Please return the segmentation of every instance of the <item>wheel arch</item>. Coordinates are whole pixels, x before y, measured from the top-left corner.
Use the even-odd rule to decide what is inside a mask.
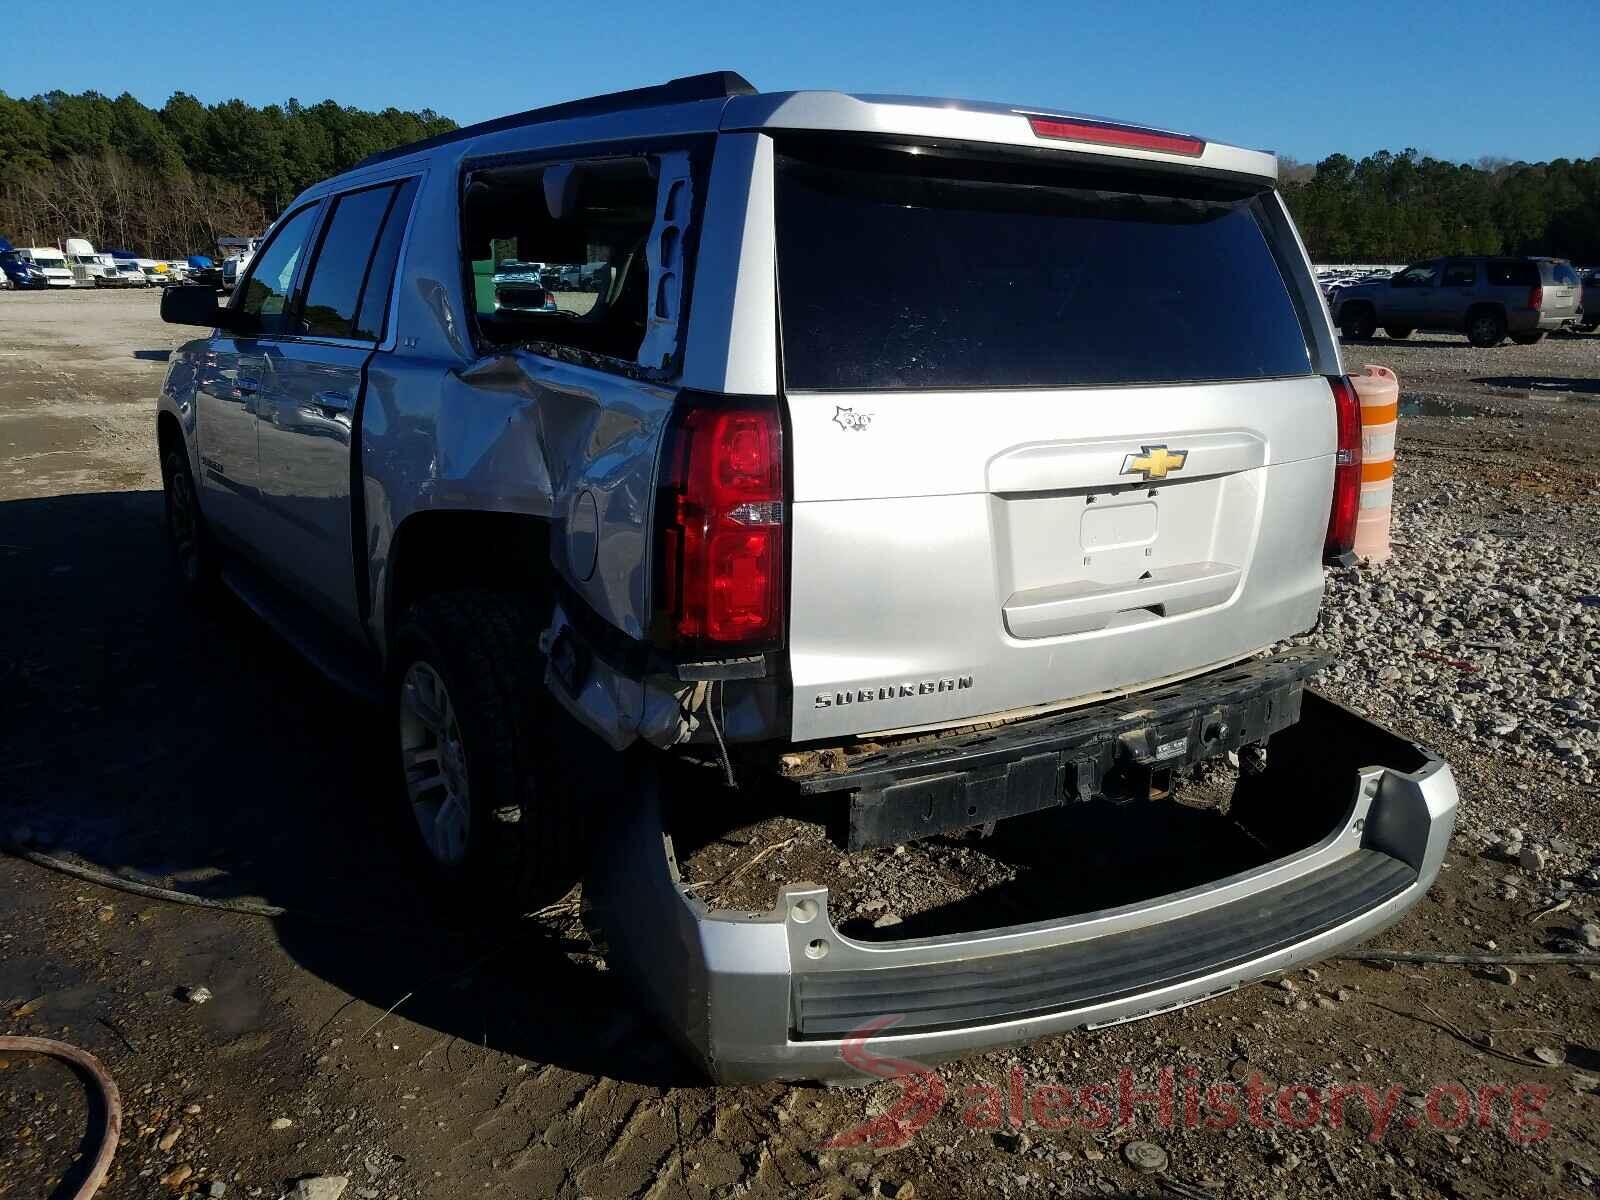
[[[382,565],[372,613],[374,631],[387,663],[396,631],[406,610],[423,597],[443,592],[473,589],[522,593],[540,601],[550,593],[553,570],[550,557],[551,524],[548,518],[522,513],[462,509],[424,510],[409,514],[395,530]]]

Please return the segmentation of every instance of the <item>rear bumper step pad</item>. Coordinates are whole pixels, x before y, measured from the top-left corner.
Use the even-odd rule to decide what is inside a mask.
[[[1091,1006],[1183,982],[1296,943],[1333,928],[1404,892],[1418,878],[1410,866],[1380,851],[1364,849],[1278,887],[1186,918],[1035,951],[932,966],[800,975],[794,979],[793,1006],[797,1038],[842,1037],[886,1013],[902,1014],[896,1032],[957,1028],[963,1025],[1019,1019],[1037,1013]]]

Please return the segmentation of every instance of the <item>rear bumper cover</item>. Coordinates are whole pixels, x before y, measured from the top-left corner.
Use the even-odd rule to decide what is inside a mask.
[[[1334,953],[1393,923],[1421,898],[1437,876],[1454,823],[1457,790],[1444,761],[1308,690],[1295,736],[1300,770],[1332,773],[1349,792],[1342,819],[1315,845],[1247,872],[1142,903],[1049,921],[942,937],[869,944],[842,936],[832,924],[827,888],[798,884],[784,888],[772,913],[712,912],[681,885],[662,826],[653,768],[642,755],[631,760],[627,810],[588,886],[610,944],[612,968],[627,976],[655,1014],[719,1082],[854,1077],[840,1052],[853,1032],[894,1019],[871,1037],[873,1052],[928,1061],[1080,1027],[1114,1023],[1177,1008]]]

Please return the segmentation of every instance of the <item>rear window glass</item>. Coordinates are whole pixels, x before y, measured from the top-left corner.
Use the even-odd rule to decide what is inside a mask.
[[[783,354],[787,386],[802,390],[1057,387],[1252,379],[1310,374],[1305,332],[1251,200],[1107,190],[1109,180],[884,152],[864,155],[779,155],[776,205]]]
[[[1576,273],[1571,266],[1565,263],[1544,264],[1553,282],[1562,286],[1572,286],[1577,285],[1579,281]]]

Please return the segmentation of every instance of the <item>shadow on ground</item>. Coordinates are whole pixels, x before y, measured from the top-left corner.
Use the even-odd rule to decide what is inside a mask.
[[[0,769],[0,838],[24,828],[56,853],[121,875],[218,898],[257,898],[316,916],[274,921],[282,947],[300,966],[382,1011],[410,992],[403,1015],[450,1035],[572,1070],[652,1083],[686,1082],[691,1069],[640,1023],[607,973],[579,965],[548,937],[494,929],[483,914],[448,910],[425,888],[381,802],[391,797],[373,764],[386,761],[376,713],[326,683],[229,597],[196,608],[174,588],[162,537],[162,496],[151,491],[73,495],[0,504],[0,714],[10,745]]]
[[[132,352],[132,357],[139,360],[158,362],[169,362],[172,353],[171,349],[158,349],[156,350],[136,350]]]

